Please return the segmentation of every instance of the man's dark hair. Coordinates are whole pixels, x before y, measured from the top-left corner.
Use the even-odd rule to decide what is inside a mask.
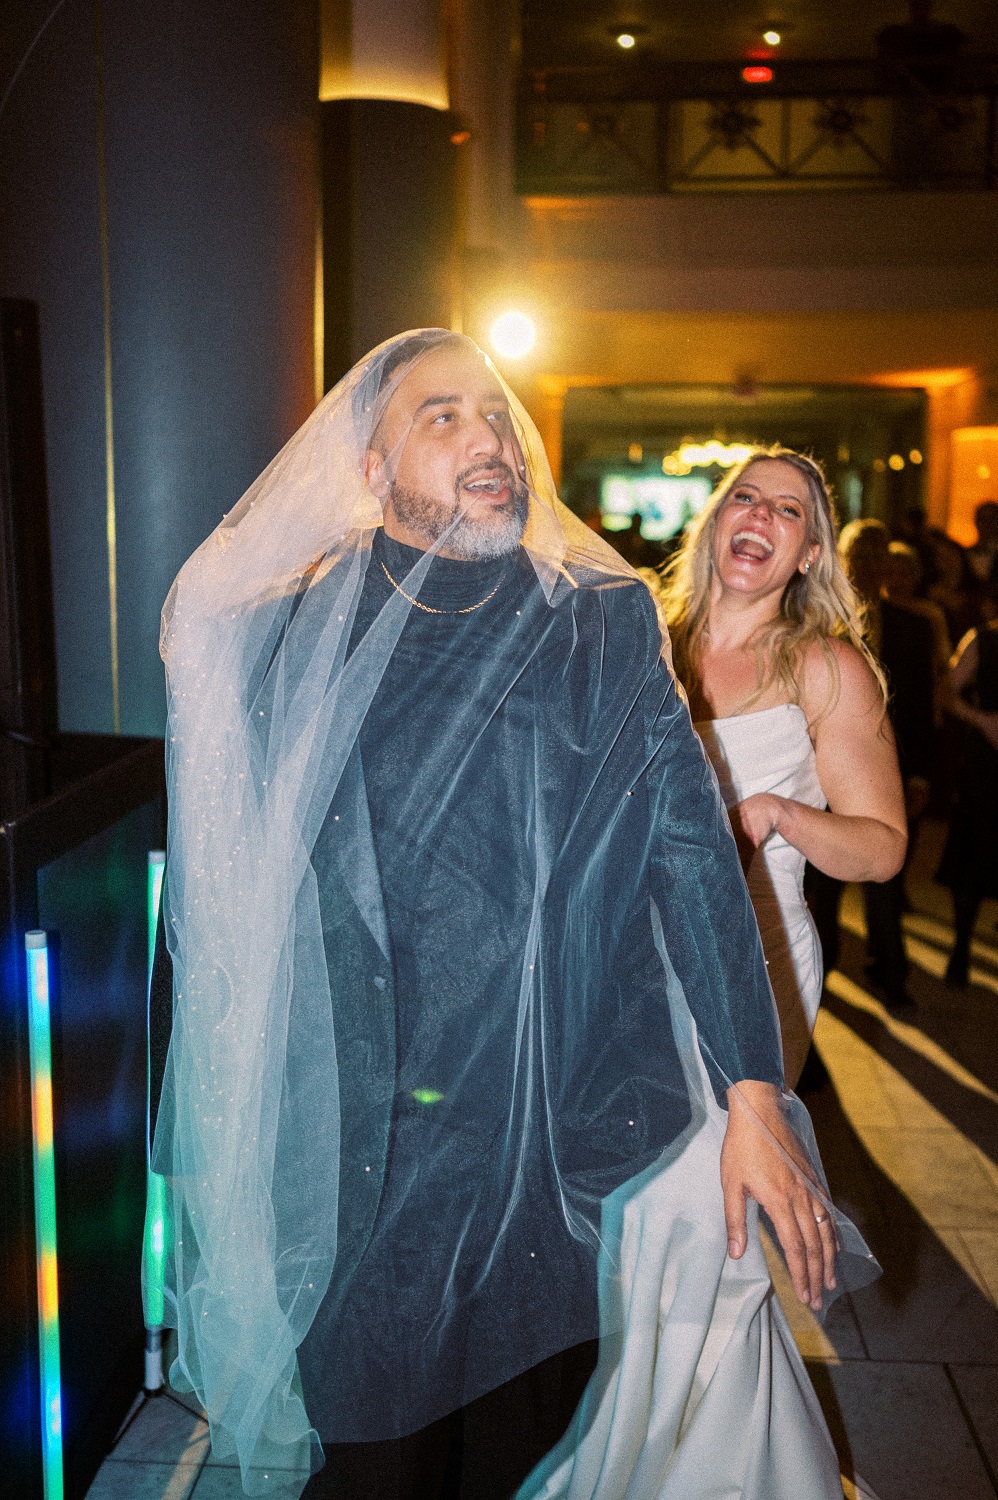
[[[402,339],[389,347],[374,361],[354,390],[352,400],[354,421],[359,424],[375,410],[382,393],[392,385],[394,375],[431,350],[451,344],[463,344],[461,336],[444,329],[429,329]]]

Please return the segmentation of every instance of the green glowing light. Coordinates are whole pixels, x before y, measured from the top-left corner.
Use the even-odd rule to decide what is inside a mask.
[[[31,1082],[36,1256],[38,1307],[43,1486],[45,1500],[63,1500],[62,1428],[59,1320],[51,1050],[50,992],[47,935],[43,930],[25,933],[29,1012],[29,1053]]]
[[[142,1285],[144,1320],[146,1328],[159,1329],[164,1323],[164,1281],[167,1235],[167,1196],[165,1179],[147,1166],[147,1193],[142,1256]],[[147,938],[148,978],[151,983],[163,879],[165,867],[165,854],[161,851],[150,851],[148,856],[147,877]]]
[[[149,1169],[147,1173],[147,1195],[143,1242],[143,1274],[142,1283],[145,1327],[158,1328],[164,1324],[164,1284],[166,1227],[166,1183],[163,1177]]]
[[[444,1098],[444,1094],[436,1090],[429,1088],[418,1088],[411,1091],[411,1096],[416,1102],[430,1107]]]

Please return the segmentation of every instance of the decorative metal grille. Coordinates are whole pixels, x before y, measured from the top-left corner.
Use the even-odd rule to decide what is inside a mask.
[[[870,77],[866,90],[830,91],[732,88],[698,97],[610,98],[606,80],[574,79],[570,72],[556,77],[550,90],[546,76],[534,74],[521,94],[517,169],[519,192],[557,195],[844,188],[994,189],[998,183],[998,89],[990,79],[974,88],[930,89],[916,79],[904,78],[904,86],[887,89]]]

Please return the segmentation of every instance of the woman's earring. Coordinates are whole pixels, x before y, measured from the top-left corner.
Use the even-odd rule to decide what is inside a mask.
[[[811,566],[810,561],[806,561],[804,565],[803,572],[806,574],[810,572]]]

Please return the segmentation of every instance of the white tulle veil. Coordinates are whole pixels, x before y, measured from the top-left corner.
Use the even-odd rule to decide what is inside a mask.
[[[398,383],[419,359],[455,338],[444,330],[431,330],[390,340],[349,372],[181,570],[164,607],[161,644],[170,696],[167,738],[170,827],[164,915],[175,980],[174,1022],[153,1159],[172,1184],[175,1237],[168,1315],[178,1326],[179,1350],[173,1378],[195,1391],[208,1411],[216,1455],[238,1458],[249,1494],[272,1490],[290,1468],[306,1472],[316,1463],[316,1434],[302,1398],[296,1353],[326,1295],[337,1259],[343,1118],[339,996],[333,983],[313,854],[320,828],[344,782],[365,719],[438,548],[431,547],[393,591],[359,640],[351,640],[382,510],[365,477],[365,456]],[[505,385],[529,495],[523,550],[549,609],[596,581],[602,591],[645,589],[630,568],[558,500],[537,428]],[[388,948],[374,869],[359,863],[351,874],[353,898],[375,945]],[[590,1185],[564,1188],[565,1216],[581,1239],[599,1243],[599,1191]],[[602,940],[583,920],[600,892],[586,871],[571,898],[584,946]],[[551,851],[537,831],[534,934],[542,921]],[[534,1004],[525,952],[522,1010],[525,1028]],[[648,602],[653,659],[661,658],[665,643]],[[696,1068],[669,1084],[685,1097],[698,1086]],[[623,724],[635,708],[629,702],[614,709]]]

